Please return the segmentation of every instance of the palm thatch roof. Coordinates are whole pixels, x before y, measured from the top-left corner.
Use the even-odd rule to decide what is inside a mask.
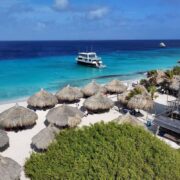
[[[128,103],[128,107],[132,109],[136,109],[149,110],[153,108],[154,103],[151,97],[146,95],[136,95],[134,96],[130,99]]]
[[[167,78],[167,76],[165,72],[160,70],[157,70],[156,76],[154,78],[156,84],[159,85],[163,83],[164,83]]]
[[[150,82],[156,85],[161,85],[165,83],[168,79],[166,73],[164,71],[158,70],[157,69],[156,73],[155,73],[152,75],[150,75],[149,80]]]
[[[123,93],[118,95],[118,100],[121,104],[126,105],[127,105],[128,101],[128,97],[130,93],[130,91],[127,91],[123,92]]]
[[[180,76],[174,76],[171,82],[169,87],[170,89],[175,91],[179,91],[180,85]]]
[[[173,78],[175,80],[180,81],[180,75],[174,75]]]
[[[4,148],[5,146],[9,145],[9,138],[6,132],[5,131],[0,129],[0,150]]]
[[[127,90],[127,86],[124,85],[121,81],[117,80],[114,80],[110,82],[104,87],[106,87],[108,92],[113,93],[122,93]]]
[[[166,77],[166,73],[165,72],[161,70],[157,70],[157,76],[162,77]]]
[[[108,110],[114,106],[114,102],[110,99],[103,95],[99,93],[95,95],[91,97],[90,97],[84,101],[84,102],[83,106],[87,109],[94,112],[101,111],[103,111]]]
[[[171,90],[178,91],[180,87],[180,82],[176,81],[172,81],[169,87]]]
[[[11,159],[6,157],[4,157],[0,155],[0,179],[5,180],[16,180],[20,179],[20,174],[22,169],[20,165],[18,163]]]
[[[106,94],[107,92],[107,88],[104,86],[100,86],[100,88],[96,94],[101,93],[102,94]]]
[[[48,146],[55,140],[56,133],[57,135],[60,131],[59,129],[51,125],[49,125],[49,126],[43,129],[37,134],[32,138],[32,145],[35,146],[36,149],[41,150],[47,150]]]
[[[158,85],[162,84],[167,81],[166,80],[166,79],[162,77],[157,76],[155,80],[155,83]]]
[[[27,102],[29,106],[35,108],[39,108],[41,109],[55,106],[58,102],[57,97],[52,94],[42,89],[41,90],[41,91],[30,97]]]
[[[80,91],[81,90],[75,87],[70,87],[68,84],[68,86],[64,88],[58,92],[56,94],[57,99],[60,101],[67,101],[72,102],[78,100],[83,97],[83,93]]]
[[[70,127],[74,127],[78,125],[81,121],[81,119],[84,115],[81,111],[74,107],[68,106],[66,105],[62,105],[62,106],[55,108],[51,109],[48,113],[46,117],[47,121],[51,124],[53,124],[59,127],[66,127],[66,126]]]
[[[165,82],[167,78],[167,76],[164,71],[158,70],[157,71],[157,75],[155,79],[157,85],[161,84]]]
[[[26,108],[18,105],[17,103],[15,106],[7,110],[6,110],[0,114],[0,127],[9,129],[25,127],[31,126],[35,124],[38,118],[37,114],[29,109]]]
[[[146,88],[145,87],[145,86],[139,84],[135,86],[134,89],[137,90],[141,91],[141,94],[145,95],[149,95],[149,94]]]
[[[82,91],[84,95],[84,96],[88,97],[92,96],[96,94],[101,90],[101,86],[94,81],[92,81],[92,82],[86,85],[82,90]]]
[[[129,123],[134,126],[144,126],[144,124],[137,119],[137,118],[133,116],[128,113],[124,115],[119,117],[119,118],[114,121],[117,122],[119,124]]]

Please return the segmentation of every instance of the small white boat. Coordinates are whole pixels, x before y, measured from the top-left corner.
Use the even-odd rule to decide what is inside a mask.
[[[159,48],[165,48],[166,46],[167,45],[163,42],[161,42],[159,46],[161,47]]]
[[[80,52],[77,58],[76,59],[77,63],[82,65],[94,67],[98,68],[102,68],[106,66],[104,65],[103,64],[103,63],[100,57],[99,58],[95,52]]]

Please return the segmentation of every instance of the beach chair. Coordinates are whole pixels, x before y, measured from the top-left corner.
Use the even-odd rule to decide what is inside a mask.
[[[131,114],[132,112],[132,110],[125,108],[123,108],[122,111],[124,114],[129,113]]]

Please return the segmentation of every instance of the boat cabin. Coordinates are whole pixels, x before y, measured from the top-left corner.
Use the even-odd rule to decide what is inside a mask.
[[[78,58],[81,59],[90,61],[97,60],[98,57],[97,57],[96,53],[90,52],[91,53],[86,53],[82,52],[84,53],[79,53],[79,54]]]
[[[96,68],[104,67],[102,63],[102,61],[100,57],[99,58],[95,52],[82,52],[80,53],[79,53],[77,58],[76,59],[77,63],[80,64],[88,66],[98,67]]]

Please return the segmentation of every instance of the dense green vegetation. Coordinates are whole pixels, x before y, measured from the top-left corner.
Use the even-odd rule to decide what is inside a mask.
[[[165,72],[168,78],[171,79],[172,79],[174,75],[180,75],[180,66],[175,66],[172,70],[168,70]]]
[[[180,75],[180,66],[176,66],[171,69],[165,71],[166,77],[166,78],[171,79],[172,79],[174,75]],[[157,70],[152,70],[148,72],[147,73],[147,77],[149,78],[156,77],[158,75]]]
[[[165,73],[168,79],[171,79],[169,80],[173,79],[174,74],[173,70],[167,70]]]
[[[175,66],[173,69],[174,76],[175,75],[180,75],[180,66]]]
[[[157,90],[156,86],[152,85],[147,88],[149,89],[147,89],[150,94],[152,99],[154,99],[154,96]]]
[[[118,125],[114,123],[105,124],[101,123],[93,126],[77,130],[78,129],[71,129],[62,131],[57,137],[57,143],[52,144],[49,148],[48,151],[43,154],[32,154],[30,159],[25,163],[25,172],[32,180],[63,179],[137,179],[142,180],[140,179],[148,180],[146,179],[169,180],[180,179],[180,154],[178,151],[174,150],[144,130],[127,124],[123,125]]]
[[[129,100],[136,95],[141,94],[144,92],[142,90],[138,88],[133,88],[135,89],[131,90],[127,98],[127,100]]]
[[[157,74],[157,70],[152,70],[147,72],[147,77],[150,77],[158,75]]]
[[[149,79],[142,79],[140,82],[140,84],[145,86],[148,91],[151,95],[153,98],[155,91],[156,93],[156,86],[160,86],[164,89],[167,89],[168,88],[170,83],[171,83],[174,76],[177,75],[179,76],[180,74],[180,66],[176,66],[171,69],[164,72],[166,74],[163,76],[164,77],[158,76],[158,71],[156,70],[149,71],[147,74],[147,78]],[[158,78],[161,78],[162,80],[163,81],[158,82]]]

